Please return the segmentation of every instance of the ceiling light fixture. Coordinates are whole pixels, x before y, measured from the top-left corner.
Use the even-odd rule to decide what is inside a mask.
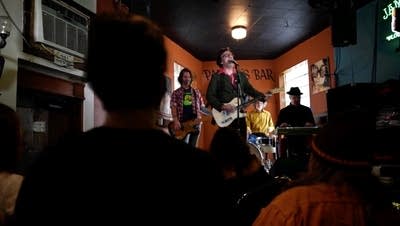
[[[245,26],[239,25],[237,26],[232,27],[232,31],[231,32],[232,38],[237,39],[242,39],[246,37],[247,35],[247,30]]]

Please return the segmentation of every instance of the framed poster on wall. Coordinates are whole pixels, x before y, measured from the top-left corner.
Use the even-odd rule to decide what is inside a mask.
[[[330,77],[329,60],[328,58],[324,58],[310,65],[311,87],[312,85],[312,94],[315,94],[330,89],[331,79]]]

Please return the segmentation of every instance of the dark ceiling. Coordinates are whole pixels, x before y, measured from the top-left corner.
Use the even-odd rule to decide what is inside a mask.
[[[160,26],[168,37],[201,61],[214,60],[217,52],[220,48],[228,46],[232,48],[238,60],[243,59],[249,60],[258,59],[274,59],[300,43],[320,32],[331,24],[331,11],[339,3],[354,2],[357,8],[372,0],[158,0],[154,1],[148,0],[126,0],[122,2],[128,6],[131,12],[139,13],[148,16]],[[246,38],[241,40],[234,40],[231,36],[231,27],[237,25],[245,25],[248,29],[248,34]]]

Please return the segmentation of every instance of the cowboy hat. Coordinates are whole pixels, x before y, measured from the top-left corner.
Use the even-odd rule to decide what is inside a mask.
[[[288,90],[287,94],[297,96],[299,96],[303,94],[298,87],[291,87],[289,91]]]

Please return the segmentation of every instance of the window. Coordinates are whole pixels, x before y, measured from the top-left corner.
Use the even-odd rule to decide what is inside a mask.
[[[292,87],[299,87],[299,88],[303,94],[302,93],[301,100],[301,104],[310,107],[309,77],[308,74],[308,62],[309,61],[305,60],[283,72],[283,79],[285,91],[285,100],[284,103],[281,103],[281,108],[285,107],[285,106],[289,105],[290,102],[289,95],[286,94],[290,89]]]
[[[174,63],[174,77],[173,90],[174,90],[180,87],[180,83],[178,81],[179,74],[182,69],[183,69],[185,68],[181,65],[175,62]]]

